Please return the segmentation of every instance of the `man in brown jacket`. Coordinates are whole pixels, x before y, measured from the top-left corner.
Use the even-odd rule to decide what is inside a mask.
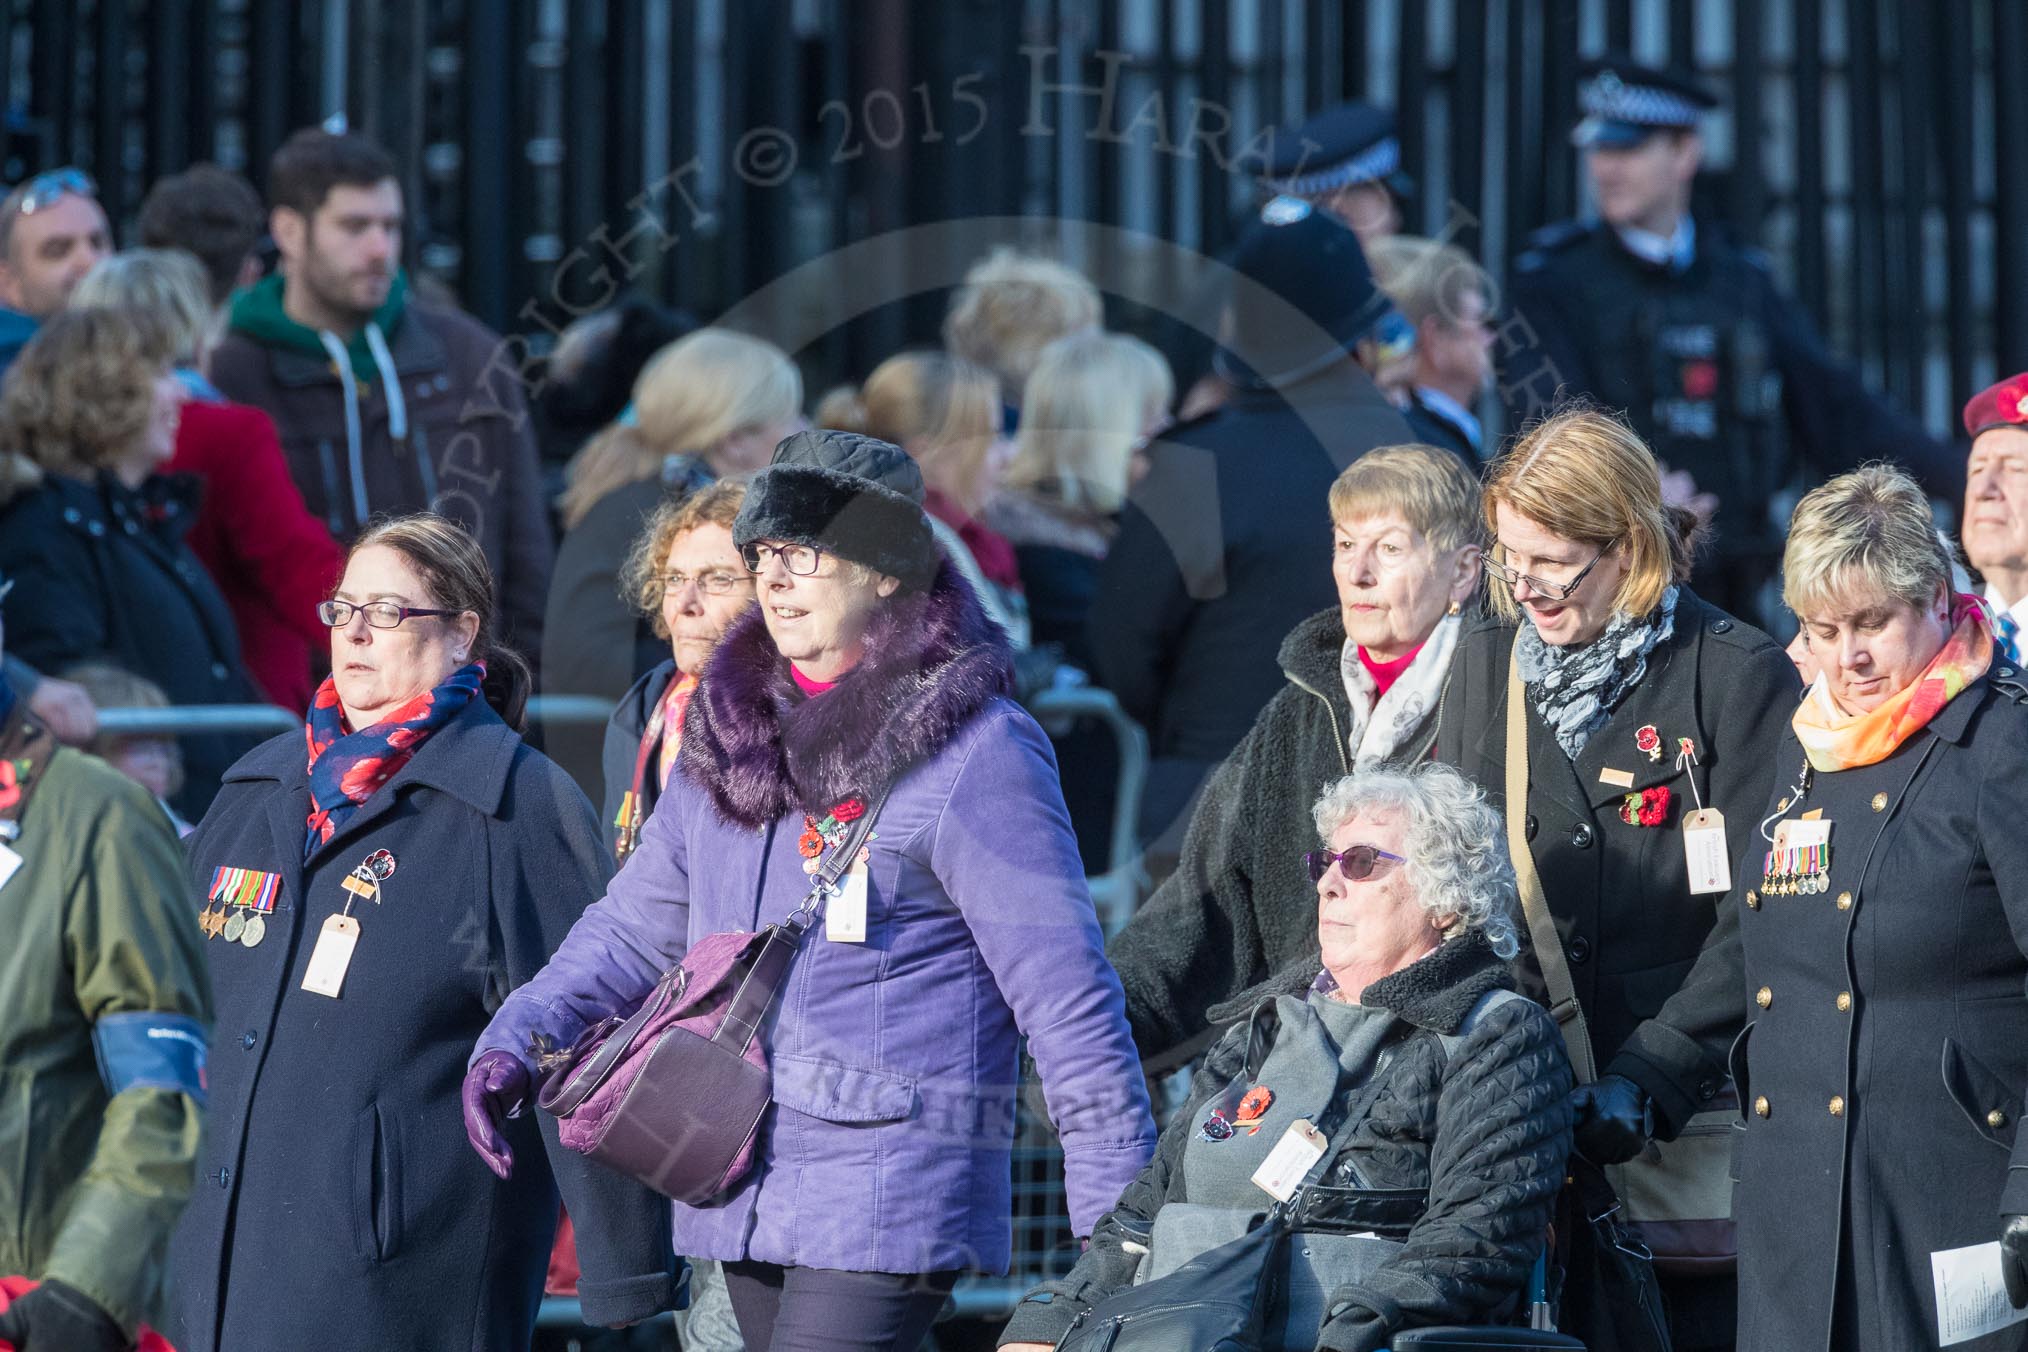
[[[310,510],[346,545],[372,516],[433,509],[462,522],[480,542],[495,573],[506,640],[532,659],[537,654],[553,550],[532,429],[510,362],[494,363],[502,340],[474,318],[412,297],[400,267],[404,206],[396,165],[386,151],[362,136],[309,129],[296,133],[275,153],[269,171],[270,229],[284,262],[280,272],[235,295],[227,335],[212,356],[211,379],[229,399],[258,406],[274,419],[294,479]]]

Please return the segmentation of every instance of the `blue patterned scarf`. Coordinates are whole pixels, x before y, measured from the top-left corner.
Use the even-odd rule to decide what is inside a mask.
[[[486,665],[476,662],[458,668],[444,683],[411,699],[381,721],[356,731],[347,729],[333,679],[327,676],[317,691],[306,722],[311,806],[305,845],[305,859],[333,835],[352,813],[401,768],[428,737],[458,714],[481,689]]]

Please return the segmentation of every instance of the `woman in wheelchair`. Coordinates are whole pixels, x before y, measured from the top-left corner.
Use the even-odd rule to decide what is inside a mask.
[[[1570,1070],[1556,1024],[1541,1007],[1511,991],[1505,960],[1516,952],[1513,879],[1497,814],[1455,770],[1428,762],[1409,770],[1366,772],[1334,783],[1313,808],[1323,848],[1306,856],[1318,895],[1318,953],[1213,1012],[1228,1028],[1197,1074],[1186,1110],[1163,1131],[1156,1155],[1096,1227],[1087,1250],[1065,1279],[1042,1284],[1022,1300],[999,1342],[1002,1349],[1046,1350],[1110,1293],[1153,1279],[1242,1234],[1279,1198],[1289,1199],[1299,1232],[1269,1325],[1279,1346],[1371,1352],[1413,1327],[1494,1322],[1512,1311],[1542,1245],[1571,1145]]]

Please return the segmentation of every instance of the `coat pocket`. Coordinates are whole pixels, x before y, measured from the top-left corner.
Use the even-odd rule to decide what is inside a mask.
[[[1737,1117],[1740,1125],[1744,1126],[1750,1105],[1753,1101],[1750,1089],[1750,1070],[1748,1046],[1755,1024],[1751,1022],[1745,1024],[1730,1046],[1727,1055],[1727,1068],[1737,1099]]]
[[[394,1120],[384,1117],[375,1104],[362,1111],[356,1120],[352,1156],[353,1227],[355,1248],[360,1257],[370,1263],[388,1261],[399,1251],[401,1236],[401,1160]]]
[[[847,1066],[827,1059],[807,1055],[771,1054],[772,1094],[779,1105],[820,1120],[843,1124],[873,1124],[902,1121],[914,1115],[918,1102],[915,1079],[886,1072]]]
[[[2022,1110],[2023,1094],[2019,1088],[2010,1086],[1952,1038],[1945,1037],[1942,1049],[1941,1074],[1946,1091],[1978,1134],[1996,1146],[2011,1153],[2016,1130],[2016,1118]]]

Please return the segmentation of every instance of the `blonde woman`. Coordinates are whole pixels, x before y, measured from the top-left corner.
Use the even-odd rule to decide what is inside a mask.
[[[1792,519],[1783,566],[1784,599],[1799,619],[1821,671],[1756,755],[1776,772],[1736,883],[1746,906],[1731,910],[1683,990],[1656,1018],[1672,1037],[1729,1059],[1742,1103],[1735,1149],[1740,1271],[1739,1346],[1745,1352],[1824,1346],[1868,1352],[1939,1345],[1933,1253],[1983,1251],[1983,1277],[2028,1304],[2028,1179],[2018,1125],[2028,1078],[2028,835],[2028,686],[1997,647],[1989,610],[1951,582],[1949,551],[1935,537],[1927,496],[1904,471],[1875,465],[1836,478],[1803,497]],[[1951,1343],[1978,1352],[2021,1348],[2019,1324]],[[1825,841],[1797,880],[1792,846],[1809,831]]]
[[[225,401],[203,376],[218,329],[201,265],[190,255],[176,249],[139,249],[114,254],[95,265],[73,292],[70,309],[107,309],[146,313],[161,332],[177,376],[190,396],[181,409],[167,474],[194,476],[204,487],[185,539],[223,593],[238,631],[241,661],[268,701],[293,711],[306,711],[314,687],[312,655],[328,641],[315,609],[337,579],[343,556],[327,525],[311,514],[291,474],[272,419],[261,408]]]
[[[1013,545],[1037,642],[1057,642],[1074,663],[1085,665],[1084,623],[1096,584],[1097,567],[1110,546],[1118,513],[1144,461],[1145,446],[1169,423],[1175,381],[1166,360],[1150,345],[1126,335],[1092,332],[1057,340],[1044,350],[1032,376],[1013,455],[988,513],[989,523]]]
[[[542,670],[545,691],[619,699],[634,681],[668,656],[668,647],[622,593],[620,577],[625,554],[657,507],[719,478],[740,477],[766,465],[777,443],[803,426],[801,375],[785,353],[764,340],[719,328],[703,328],[671,344],[649,361],[633,387],[634,422],[611,424],[576,454],[568,466],[561,508],[565,530],[549,592]],[[572,727],[550,737],[548,748],[593,798],[600,794],[601,731],[595,727]]]
[[[885,361],[871,373],[858,393],[856,406],[834,421],[848,422],[847,428],[900,445],[918,464],[926,485],[924,505],[941,544],[980,595],[989,615],[1007,631],[1017,650],[1028,647],[1030,632],[1021,579],[1012,545],[980,520],[997,489],[1008,449],[1000,434],[1001,384],[984,368],[942,351],[907,352]]]
[[[1001,247],[972,267],[953,295],[943,328],[944,345],[954,354],[988,370],[1000,383],[1002,399],[1011,410],[1023,407],[1025,385],[1045,347],[1059,338],[1099,328],[1103,317],[1101,296],[1092,282],[1075,269],[1043,256]]]
[[[1722,812],[1726,860],[1747,851],[1778,771],[1769,756],[1800,690],[1794,668],[1771,638],[1698,598],[1687,586],[1697,522],[1687,509],[1664,506],[1654,456],[1623,421],[1582,407],[1551,417],[1528,430],[1490,469],[1482,504],[1492,618],[1465,633],[1440,716],[1435,752],[1505,803],[1511,840],[1524,840],[1563,959],[1528,957],[1519,971],[1524,991],[1541,999],[1556,969],[1566,969],[1584,1024],[1565,1026],[1583,1082],[1586,1058],[1606,1073],[1577,1091],[1577,1147],[1597,1164],[1621,1163],[1645,1144],[1644,1118],[1673,1139],[1693,1113],[1712,1107],[1726,1080],[1725,1062],[1674,1042],[1661,1050],[1639,1029],[1674,994],[1734,893],[1693,886],[1686,855],[1685,817],[1700,806]],[[1677,1277],[1664,1269],[1663,1280],[1677,1349],[1731,1345],[1732,1276]],[[1511,711],[1525,720],[1525,796],[1511,797],[1507,733]],[[1665,1050],[1678,1080],[1666,1080],[1655,1064]]]

